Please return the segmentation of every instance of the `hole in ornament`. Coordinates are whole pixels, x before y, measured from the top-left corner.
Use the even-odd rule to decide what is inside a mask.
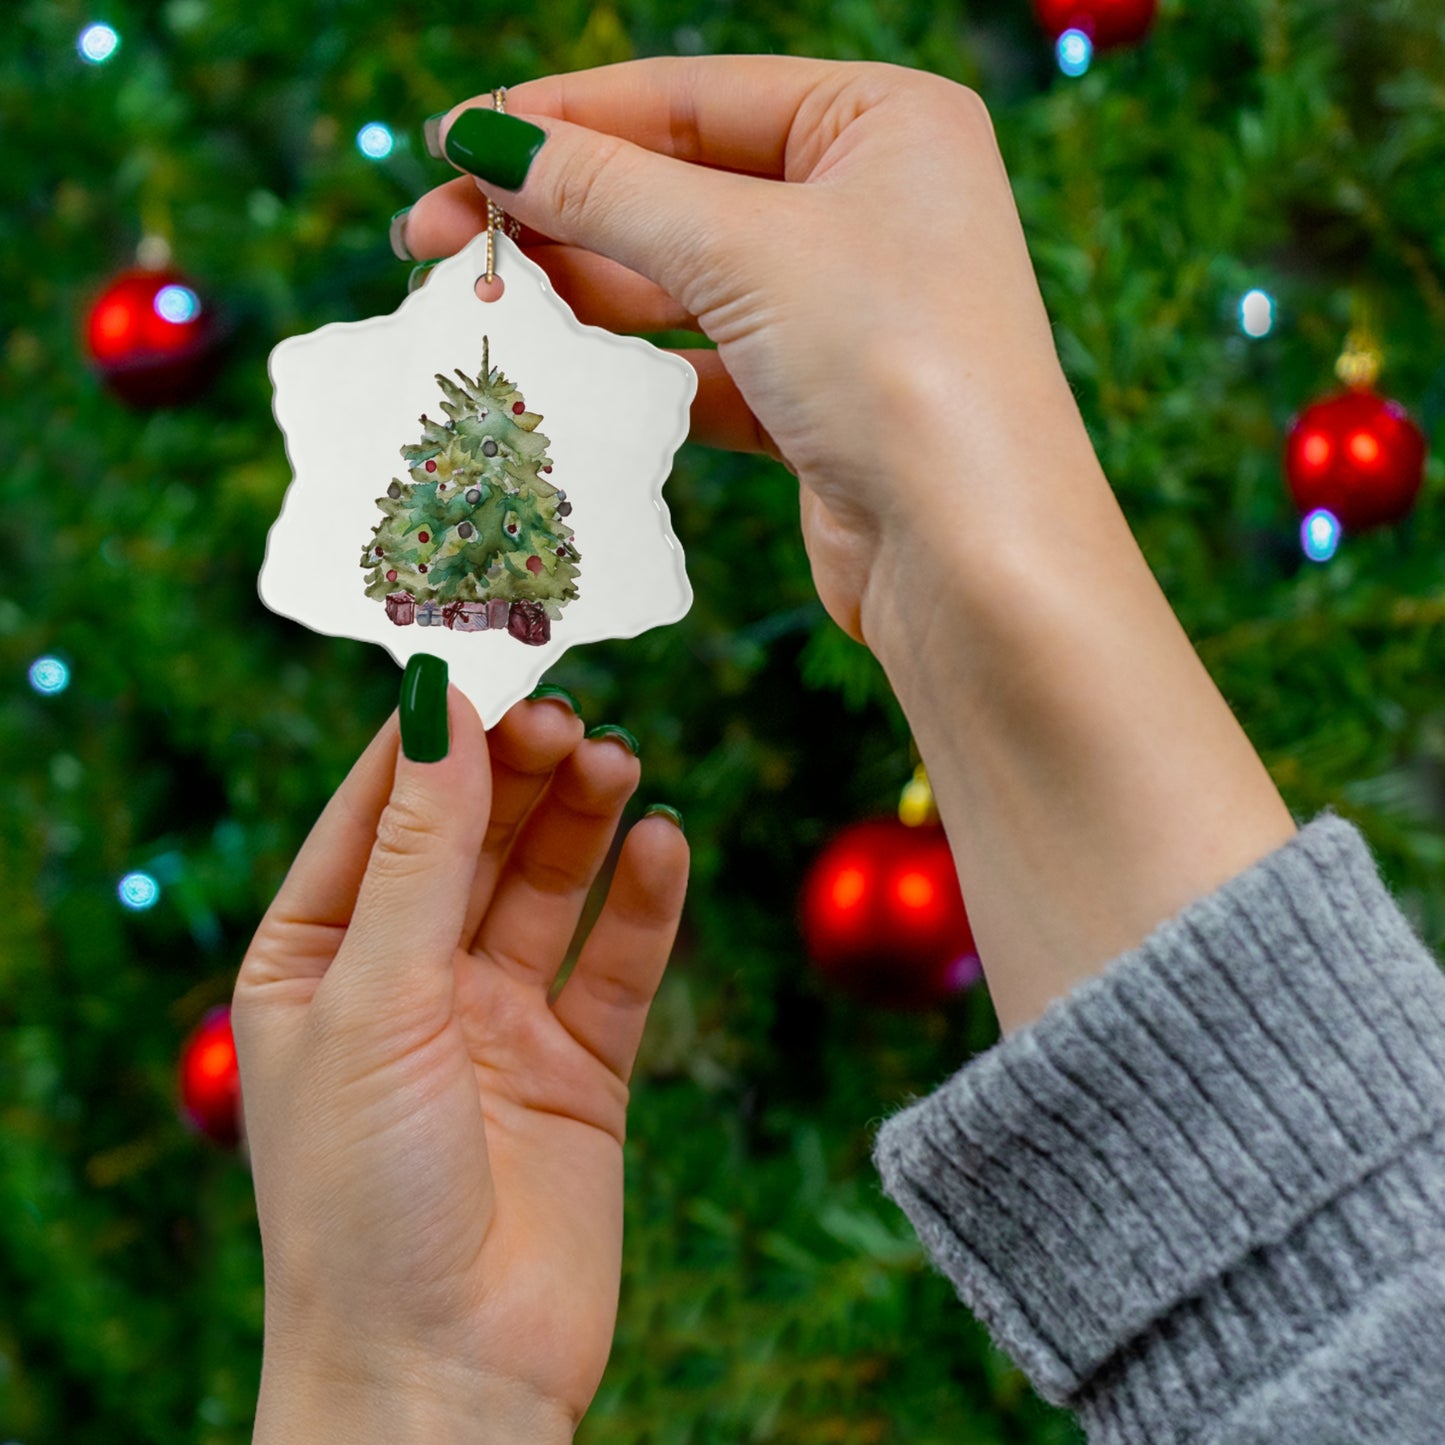
[[[495,274],[489,283],[485,276],[479,277],[475,284],[475,292],[479,300],[485,302],[494,302],[500,299],[504,291],[504,283],[500,275]]]

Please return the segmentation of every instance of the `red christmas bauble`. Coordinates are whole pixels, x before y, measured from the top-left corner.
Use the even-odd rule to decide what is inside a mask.
[[[512,408],[513,414],[521,414],[525,412],[525,403],[519,400],[513,403]]]
[[[122,274],[105,289],[90,310],[86,324],[86,350],[108,387],[124,401],[141,408],[180,403],[196,397],[212,379],[219,359],[219,330],[211,310],[188,279],[171,269],[133,269]]]
[[[396,570],[392,569],[387,571],[385,575],[388,581],[393,583],[397,581],[398,575]]]
[[[1077,29],[1088,35],[1095,51],[1133,44],[1143,39],[1151,27],[1157,11],[1157,0],[1035,0],[1036,15],[1045,32],[1055,41],[1069,29]]]
[[[858,1000],[878,1007],[916,1011],[936,1006],[980,978],[981,968],[947,840],[940,824],[909,826],[892,817],[864,820],[845,829],[818,855],[805,878],[800,899],[800,922],[811,962],[834,986]]]
[[[1290,493],[1302,517],[1321,507],[1329,511],[1348,533],[1402,520],[1410,511],[1422,484],[1426,452],[1426,438],[1401,404],[1362,387],[1332,395],[1307,407],[1292,422],[1285,445],[1285,470]]]
[[[426,531],[421,531],[418,535],[418,541],[423,544],[426,544],[430,539],[430,534]]]
[[[230,1008],[223,1005],[209,1011],[184,1044],[179,1062],[178,1083],[183,1120],[198,1132],[227,1147],[233,1147],[240,1142],[240,1077],[230,1020]]]
[[[528,570],[535,574],[539,574],[543,569],[543,564],[540,557],[533,555],[528,558],[525,564]]]
[[[437,469],[437,463],[433,460],[428,460],[425,464],[425,470],[429,473],[434,473]]]

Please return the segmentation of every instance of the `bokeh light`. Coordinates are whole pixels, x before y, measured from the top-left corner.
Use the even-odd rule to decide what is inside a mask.
[[[124,876],[118,886],[117,893],[122,904],[127,908],[134,911],[141,911],[152,907],[160,897],[160,886],[156,879],[146,872],[134,871]]]
[[[356,138],[357,146],[366,157],[375,160],[381,160],[390,155],[395,143],[393,134],[389,127],[379,122],[371,122],[362,127]]]
[[[1056,44],[1056,55],[1061,72],[1071,77],[1083,76],[1090,67],[1094,47],[1088,35],[1080,29],[1068,29],[1060,35]]]
[[[99,65],[110,59],[119,48],[119,35],[109,24],[95,23],[86,27],[81,33],[77,41],[77,50],[81,57],[90,64]]]
[[[1269,294],[1259,289],[1254,289],[1245,294],[1240,303],[1240,325],[1245,334],[1257,338],[1267,335],[1272,329],[1274,321],[1274,302]]]
[[[1304,466],[1315,471],[1323,470],[1330,461],[1333,449],[1329,437],[1317,431],[1306,434],[1299,447],[1301,461]]]
[[[51,656],[46,656],[38,659],[31,665],[28,676],[31,687],[37,692],[46,695],[54,695],[64,691],[70,683],[70,670],[62,660]]]
[[[226,1078],[237,1068],[237,1058],[233,1038],[227,1034],[210,1038],[197,1049],[194,1059],[194,1071],[199,1078],[211,1080],[221,1080]]]
[[[201,302],[195,291],[184,285],[170,284],[161,288],[157,293],[153,304],[156,314],[166,321],[176,324],[183,324],[192,320],[201,313]]]
[[[834,906],[840,910],[850,910],[861,901],[867,889],[867,878],[865,872],[857,867],[848,867],[839,871],[834,880],[831,892]]]
[[[946,977],[946,985],[950,992],[960,991],[979,981],[982,977],[981,959],[975,951],[960,955],[949,967]]]
[[[1338,548],[1342,532],[1338,519],[1326,509],[1318,508],[1307,515],[1301,524],[1301,545],[1306,557],[1315,562],[1324,562],[1333,557]]]
[[[923,909],[932,904],[936,895],[936,890],[932,881],[925,873],[915,870],[904,873],[895,880],[895,892],[898,903],[907,909]]]
[[[1380,460],[1382,450],[1378,439],[1368,431],[1360,430],[1353,433],[1348,439],[1347,448],[1350,458],[1361,467],[1371,467]]]

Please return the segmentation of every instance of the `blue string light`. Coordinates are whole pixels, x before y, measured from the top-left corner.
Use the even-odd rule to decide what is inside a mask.
[[[160,886],[156,879],[146,872],[134,871],[122,877],[117,890],[120,901],[128,910],[141,911],[151,908],[160,898]]]
[[[358,147],[364,155],[373,160],[382,160],[391,154],[395,143],[393,134],[389,127],[379,122],[372,122],[363,126],[357,134],[356,141]]]
[[[70,680],[70,669],[61,659],[50,656],[38,658],[31,666],[28,675],[30,684],[35,691],[43,695],[54,695],[62,692],[68,687]]]
[[[1253,289],[1244,295],[1240,304],[1240,325],[1245,334],[1255,338],[1263,337],[1271,332],[1274,322],[1274,300],[1268,293],[1259,289]]]
[[[83,60],[94,65],[101,65],[111,58],[119,47],[119,35],[109,24],[95,23],[86,27],[81,33],[77,41],[77,50]]]
[[[1324,508],[1318,508],[1308,514],[1301,524],[1301,545],[1306,557],[1315,562],[1325,562],[1336,554],[1342,534],[1341,524],[1334,515]]]
[[[1081,30],[1075,28],[1064,31],[1059,37],[1056,44],[1056,56],[1061,72],[1071,77],[1079,77],[1086,73],[1091,64],[1094,47],[1088,35]]]
[[[170,284],[161,288],[154,298],[153,307],[157,315],[166,321],[175,324],[185,324],[199,315],[202,309],[200,299],[191,288],[177,284]]]

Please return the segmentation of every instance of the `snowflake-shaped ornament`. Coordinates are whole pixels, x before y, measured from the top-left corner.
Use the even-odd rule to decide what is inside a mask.
[[[416,651],[442,656],[488,728],[535,687],[545,670],[571,645],[635,635],[685,616],[693,597],[662,490],[687,429],[697,382],[693,367],[643,341],[582,324],[552,289],[546,274],[504,234],[496,234],[496,268],[506,285],[499,301],[478,301],[473,285],[485,268],[486,233],[444,262],[389,316],[329,325],[279,344],[269,357],[276,419],[284,434],[293,477],[270,533],[258,586],[265,605],[324,634],[378,642],[403,666]]]

